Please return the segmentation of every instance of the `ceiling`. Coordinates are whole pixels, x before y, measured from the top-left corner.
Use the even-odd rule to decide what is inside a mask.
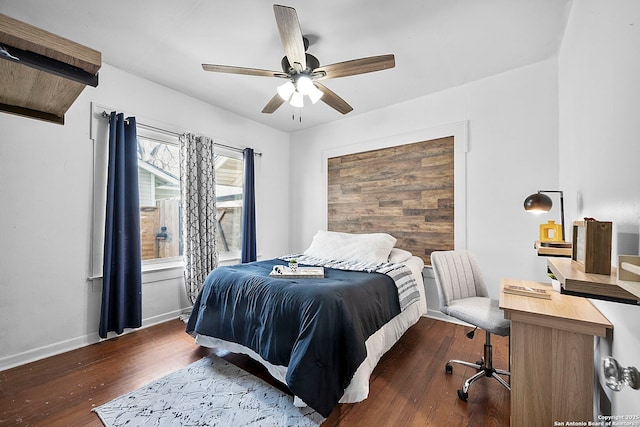
[[[402,102],[543,60],[557,54],[573,0],[335,0],[315,1],[289,0],[280,4],[296,8],[303,34],[312,41],[308,51],[324,65],[362,57],[394,53],[396,64],[394,69],[323,81],[325,85],[354,107],[347,117]],[[214,0],[46,0],[0,0],[0,12],[102,52],[103,62],[274,128],[291,132],[342,119],[346,117],[321,102],[298,109],[284,104],[273,114],[260,113],[283,81],[276,78],[225,74],[202,71],[201,64],[207,63],[273,70],[280,70],[280,61],[284,54],[275,21],[272,2],[253,0],[218,1]]]

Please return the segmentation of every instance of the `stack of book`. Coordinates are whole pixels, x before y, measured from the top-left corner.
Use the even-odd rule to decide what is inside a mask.
[[[293,272],[289,267],[281,265],[275,265],[269,275],[270,277],[285,278],[324,278],[325,273],[323,267],[299,267]]]

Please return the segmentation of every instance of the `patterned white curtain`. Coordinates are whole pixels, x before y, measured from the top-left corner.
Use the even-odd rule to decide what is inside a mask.
[[[180,144],[182,215],[183,229],[185,268],[184,274],[187,296],[193,305],[205,279],[211,270],[218,266],[218,252],[216,242],[217,225],[216,204],[216,194],[214,144],[210,138],[189,133],[185,133],[179,138]]]

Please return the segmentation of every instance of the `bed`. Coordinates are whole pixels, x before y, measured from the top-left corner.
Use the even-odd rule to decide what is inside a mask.
[[[354,234],[319,231],[314,237],[311,245],[304,253],[250,263],[216,268],[207,277],[195,303],[187,327],[187,332],[193,335],[199,345],[246,354],[264,365],[273,377],[287,385],[293,394],[297,405],[308,405],[326,418],[338,402],[348,403],[361,401],[368,396],[370,375],[383,354],[427,311],[422,276],[423,260],[393,246],[397,240],[385,233]],[[269,276],[275,266],[285,265],[292,256],[296,258],[301,266],[323,266],[326,272],[322,278],[285,279]]]

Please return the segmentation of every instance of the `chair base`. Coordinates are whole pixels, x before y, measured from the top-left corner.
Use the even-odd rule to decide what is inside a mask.
[[[469,387],[476,381],[484,376],[494,378],[508,390],[511,390],[510,386],[500,375],[510,376],[510,372],[508,371],[493,368],[492,363],[492,346],[490,342],[490,334],[486,331],[486,342],[484,346],[484,355],[483,359],[475,363],[453,359],[448,361],[445,367],[445,372],[448,374],[453,374],[453,369],[452,364],[454,363],[473,368],[478,370],[478,372],[464,382],[462,388],[456,391],[460,400],[465,401],[467,400]]]

